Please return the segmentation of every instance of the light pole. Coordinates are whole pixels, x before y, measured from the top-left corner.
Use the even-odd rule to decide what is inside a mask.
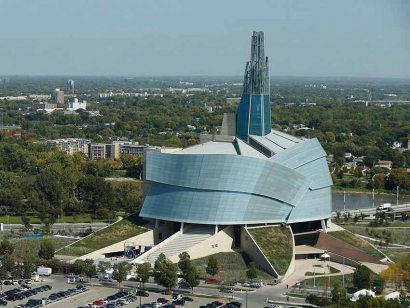
[[[247,293],[248,295],[248,290],[246,290],[246,308],[248,308],[248,296]]]
[[[313,280],[314,286],[313,286],[315,290],[315,269],[316,267],[314,263],[313,270],[314,268],[313,274],[314,272],[314,282]]]
[[[141,285],[142,287],[142,278],[141,277],[139,278],[140,284],[140,290],[139,291],[143,290],[142,289]],[[141,307],[141,291],[140,293],[140,297],[139,295],[140,299],[140,306],[138,307]]]
[[[331,277],[330,276],[331,272],[330,267],[330,254],[328,254],[329,256],[328,267],[329,271],[328,282],[329,290],[330,288],[330,283]]]
[[[396,201],[396,205],[400,204],[399,203],[399,186],[397,186],[397,192]]]
[[[346,212],[345,203],[345,190],[343,194],[344,208],[344,214]]]
[[[372,206],[374,209],[374,176],[376,175],[373,175],[372,180]]]

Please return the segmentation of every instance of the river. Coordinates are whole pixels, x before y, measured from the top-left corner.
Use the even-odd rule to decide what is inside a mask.
[[[373,206],[372,193],[365,193],[345,192],[345,205],[347,210],[351,209],[370,208]],[[397,194],[380,194],[374,193],[374,206],[377,207],[383,203],[390,203],[395,206],[397,202]],[[344,206],[344,193],[339,191],[332,191],[332,207],[333,211],[343,210]],[[399,204],[410,203],[410,195],[399,195]]]

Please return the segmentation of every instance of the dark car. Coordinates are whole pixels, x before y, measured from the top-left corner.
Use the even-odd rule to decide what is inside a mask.
[[[235,305],[233,306],[240,308],[238,307],[242,307],[242,303],[240,302],[232,301],[234,302],[230,302],[230,304]]]
[[[185,304],[185,300],[181,299],[177,300],[176,300],[172,302],[174,305],[179,305],[184,306]]]
[[[136,294],[136,296],[147,297],[149,297],[149,293],[144,291],[137,291]]]
[[[5,285],[12,285],[12,282],[10,280],[6,280],[2,283]]]
[[[186,297],[181,298],[185,301],[189,301],[190,302],[194,301],[193,298],[189,297],[186,296]]]
[[[3,300],[5,299],[0,299],[0,306],[6,306],[7,305],[7,301]]]

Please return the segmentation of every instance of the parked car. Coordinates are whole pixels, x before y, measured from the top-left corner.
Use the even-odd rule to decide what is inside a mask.
[[[149,293],[144,291],[137,291],[136,294],[136,296],[147,297],[149,297]]]
[[[172,303],[175,305],[179,305],[184,306],[185,305],[185,301],[182,299],[177,299],[179,300],[174,300]]]
[[[234,289],[231,287],[224,287],[226,288],[222,288],[221,291],[221,292],[228,293],[234,293]]]
[[[220,281],[214,278],[210,278],[205,280],[205,284],[220,284]]]
[[[3,300],[5,299],[0,299],[0,306],[6,306],[7,305],[7,301]]]
[[[184,298],[183,296],[184,301],[189,301],[190,302],[194,301],[193,298],[185,296]]]
[[[163,291],[162,294],[167,295],[172,295],[173,293],[173,291],[168,289],[168,290]]]
[[[169,302],[169,300],[164,298],[158,298],[157,301],[158,302],[162,304],[165,304]]]

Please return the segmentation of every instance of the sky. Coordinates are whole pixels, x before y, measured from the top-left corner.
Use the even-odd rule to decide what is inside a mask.
[[[402,0],[201,0],[0,0],[0,75],[51,75],[148,76],[183,75],[236,76],[243,75],[246,61],[250,58],[250,43],[252,31],[265,31],[266,54],[270,57],[271,76],[369,77],[410,78],[410,0]]]

